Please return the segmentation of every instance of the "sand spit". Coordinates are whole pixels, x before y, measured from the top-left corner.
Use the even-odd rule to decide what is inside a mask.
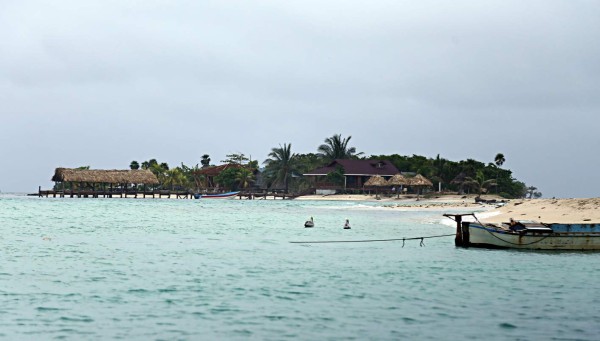
[[[600,198],[558,199],[520,199],[506,200],[505,204],[483,204],[475,202],[475,195],[442,195],[425,198],[422,197],[417,201],[415,196],[387,197],[376,199],[375,195],[340,195],[316,196],[318,195],[303,196],[295,200],[334,200],[375,201],[384,203],[384,206],[392,209],[425,211],[430,210],[444,210],[451,214],[454,210],[481,212],[477,215],[483,222],[496,223],[507,222],[512,218],[516,220],[532,220],[547,223],[600,223]],[[504,199],[494,196],[485,196],[482,198],[488,200],[495,199],[499,201]]]
[[[490,215],[482,220],[486,222],[494,223],[507,222],[511,218],[518,220],[533,220],[548,223],[600,223],[600,198],[591,198],[587,199],[543,199],[521,200],[513,200],[504,206],[495,210],[494,215]]]
[[[339,201],[358,201],[377,202],[388,208],[409,211],[423,211],[432,210],[436,211],[445,210],[451,211],[458,210],[462,212],[470,210],[477,211],[496,209],[497,205],[491,204],[486,205],[475,202],[475,195],[442,195],[416,198],[418,197],[412,195],[396,197],[379,196],[379,200],[375,195],[359,195],[337,194],[335,195],[309,195],[296,198],[295,200]],[[501,198],[493,196],[485,196],[484,199],[489,200],[494,199],[500,201]]]

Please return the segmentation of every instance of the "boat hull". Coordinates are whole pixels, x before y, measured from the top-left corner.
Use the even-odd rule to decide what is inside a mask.
[[[239,191],[235,192],[232,192],[216,194],[205,194],[199,195],[201,194],[196,194],[193,196],[197,199],[223,199],[232,198],[236,196],[239,192]]]
[[[600,250],[600,233],[596,232],[564,232],[542,233],[526,233],[502,230],[497,229],[484,226],[477,223],[467,223],[468,227],[468,235],[462,237],[466,247],[503,248],[528,249],[535,250]],[[590,229],[595,229],[595,225],[590,225]]]

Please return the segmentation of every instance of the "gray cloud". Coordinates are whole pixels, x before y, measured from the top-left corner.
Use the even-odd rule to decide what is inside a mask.
[[[594,170],[600,163],[594,152],[600,145],[595,130],[599,125],[600,33],[600,5],[590,1],[488,1],[484,2],[394,1],[357,2],[349,1],[269,1],[257,3],[242,1],[171,2],[163,1],[65,1],[58,3],[26,1],[0,3],[0,156],[6,166],[0,170],[0,191],[32,191],[40,184],[47,186],[54,167],[88,165],[100,168],[125,168],[131,160],[157,158],[173,164],[198,162],[201,155],[208,152],[214,161],[231,152],[244,152],[262,161],[277,144],[292,142],[295,152],[314,152],[323,139],[335,133],[353,136],[353,145],[370,155],[387,153],[441,155],[454,160],[472,158],[491,161],[497,152],[503,152],[516,177],[536,186],[547,196],[597,196],[600,189],[594,182]]]

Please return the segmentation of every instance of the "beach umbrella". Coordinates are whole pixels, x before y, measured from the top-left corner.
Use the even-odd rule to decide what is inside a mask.
[[[367,180],[364,185],[368,187],[376,187],[387,186],[388,183],[387,182],[382,176],[378,175],[374,175]]]
[[[387,181],[388,186],[402,186],[407,185],[409,184],[409,180],[401,174],[399,173],[398,173],[393,176]],[[399,195],[400,191],[398,191],[398,197],[399,199]]]
[[[365,182],[364,186],[369,187],[379,187],[386,186],[388,185],[387,181],[381,176],[379,175],[375,175],[371,177]],[[376,198],[380,198],[378,196],[378,192],[376,189]]]
[[[418,174],[412,178],[408,179],[410,180],[410,185],[413,186],[431,187],[434,185],[433,184],[430,180],[419,174]]]
[[[425,187],[431,187],[434,185],[433,184],[430,180],[419,174],[418,174],[414,177],[409,179],[409,185],[413,187],[417,187],[417,199],[419,198],[420,190],[420,188]]]

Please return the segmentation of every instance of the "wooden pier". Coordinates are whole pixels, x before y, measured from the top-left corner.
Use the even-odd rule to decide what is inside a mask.
[[[169,198],[174,195],[178,199],[194,199],[194,194],[186,191],[156,190],[148,190],[144,191],[140,190],[74,190],[42,190],[40,186],[37,194],[29,194],[31,195],[40,197],[67,198],[137,198],[162,198],[164,197]]]
[[[106,190],[77,189],[73,190],[42,190],[40,185],[38,193],[28,194],[31,196],[59,198],[164,198],[169,198],[174,197],[178,199],[194,199],[194,194],[188,191],[166,190],[140,190],[130,189],[124,190],[120,189]],[[269,199],[276,200],[278,199],[285,200],[293,199],[299,196],[304,195],[313,190],[297,193],[269,192],[266,191],[260,192],[241,192],[236,195],[239,200],[265,200]]]

